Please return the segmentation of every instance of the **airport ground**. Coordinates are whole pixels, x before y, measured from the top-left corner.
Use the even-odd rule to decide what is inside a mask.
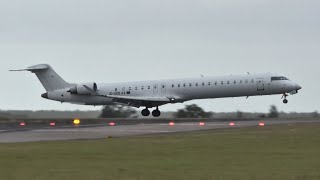
[[[65,180],[69,179],[86,180],[125,179],[123,180],[148,179],[160,180],[167,179],[207,179],[230,180],[242,179],[277,180],[313,180],[320,179],[320,123],[297,124],[285,123],[286,124],[260,127],[258,126],[241,128],[219,129],[187,132],[183,133],[144,135],[128,137],[127,136],[106,139],[92,140],[52,141],[40,142],[14,143],[0,143],[0,178],[9,180],[22,179],[46,180],[55,179]]]

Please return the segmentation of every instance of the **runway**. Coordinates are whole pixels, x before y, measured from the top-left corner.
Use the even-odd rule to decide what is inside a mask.
[[[190,122],[186,123],[180,122],[170,126],[169,124],[162,123],[144,124],[128,125],[112,126],[104,125],[106,126],[88,127],[80,127],[58,128],[54,128],[34,129],[19,131],[10,131],[8,132],[4,130],[0,131],[0,143],[32,142],[43,141],[73,140],[88,139],[101,139],[109,137],[115,137],[136,136],[141,135],[162,134],[184,132],[207,130],[211,129],[236,128],[255,126],[258,128],[264,128],[258,126],[262,121],[233,121],[234,125],[230,125],[230,121],[220,122],[207,122],[204,124],[200,125],[199,122]],[[319,120],[268,120],[263,122],[265,126],[268,126],[282,124],[288,124],[309,123],[320,123]]]

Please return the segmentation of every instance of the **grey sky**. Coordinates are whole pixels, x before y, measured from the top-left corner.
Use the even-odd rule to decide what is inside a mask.
[[[242,98],[193,101],[185,104],[197,103],[207,110],[218,111],[267,111],[270,105],[274,104],[284,111],[320,111],[319,99],[318,95],[320,87],[318,70],[320,65],[320,0],[232,0],[164,0],[160,1],[140,0],[133,1],[129,0],[95,0],[91,1],[75,0],[57,0],[53,1],[35,0],[0,0],[0,79],[3,85],[0,96],[0,109],[55,109],[59,110],[86,109],[101,109],[92,107],[63,104],[42,99],[39,95],[45,91],[34,75],[27,73],[11,73],[8,69],[21,68],[40,63],[50,63],[60,75],[68,81],[75,82],[110,82],[153,79],[173,78],[220,75],[241,74],[248,72],[273,72],[282,74],[302,85],[304,89],[297,95],[289,97],[289,104],[283,105],[280,96],[252,97],[247,100]],[[162,110],[174,110],[182,107],[186,104],[162,106]]]

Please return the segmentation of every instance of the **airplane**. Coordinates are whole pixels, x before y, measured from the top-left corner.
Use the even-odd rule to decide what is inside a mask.
[[[61,102],[65,102],[74,104],[89,105],[97,106],[102,105],[120,104],[137,108],[146,107],[140,112],[144,116],[150,116],[149,108],[155,108],[152,112],[153,117],[159,117],[161,113],[158,107],[170,103],[181,103],[196,99],[208,99],[234,97],[245,97],[282,94],[283,103],[288,104],[287,96],[295,94],[303,87],[285,77],[270,73],[256,74],[233,75],[216,77],[205,77],[163,80],[143,81],[138,81],[119,83],[99,83],[93,82],[76,84],[67,82],[58,75],[50,65],[46,64],[40,64],[23,69],[10,71],[30,71],[36,75],[47,92],[42,94],[42,98]]]

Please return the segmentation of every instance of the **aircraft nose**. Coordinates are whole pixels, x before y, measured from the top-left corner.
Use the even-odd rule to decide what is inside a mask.
[[[48,99],[48,93],[45,93],[40,96],[43,98]]]
[[[303,88],[299,85],[297,84],[296,84],[296,90],[299,90]]]

